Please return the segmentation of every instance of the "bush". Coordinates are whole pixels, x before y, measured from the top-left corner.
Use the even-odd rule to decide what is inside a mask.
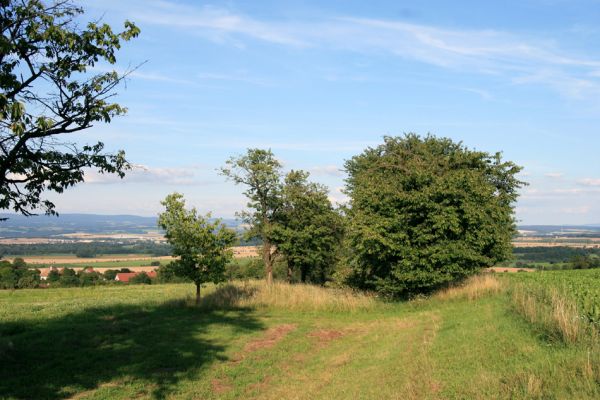
[[[134,284],[151,284],[152,282],[151,278],[144,272],[141,272],[132,277],[129,281],[129,283]]]
[[[429,292],[476,273],[484,267],[493,265],[510,257],[512,253],[512,237],[516,233],[513,209],[518,189],[524,184],[514,177],[522,169],[511,162],[502,161],[500,156],[467,149],[460,143],[454,143],[449,139],[430,136],[422,138],[412,133],[402,137],[386,137],[383,144],[375,148],[370,148],[345,163],[348,174],[346,191],[350,198],[348,210],[348,234],[349,246],[352,250],[351,264],[354,270],[352,281],[361,288],[375,290],[386,296],[396,297]]]
[[[79,286],[80,282],[74,270],[69,268],[65,268],[62,272],[59,282],[60,286],[68,287],[72,287]]]
[[[229,280],[233,280],[260,279],[264,277],[265,273],[264,263],[261,258],[255,257],[257,258],[249,258],[235,259],[227,265],[225,274]]]
[[[108,269],[110,270],[106,270],[103,274],[104,279],[107,281],[114,281],[116,277],[116,276],[119,272],[118,270],[114,270]]]

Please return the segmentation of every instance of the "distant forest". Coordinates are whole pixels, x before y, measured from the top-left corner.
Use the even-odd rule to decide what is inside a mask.
[[[569,262],[578,257],[586,257],[593,256],[600,257],[600,249],[596,248],[584,248],[562,247],[514,247],[513,252],[516,261],[529,262],[537,262],[560,263]]]

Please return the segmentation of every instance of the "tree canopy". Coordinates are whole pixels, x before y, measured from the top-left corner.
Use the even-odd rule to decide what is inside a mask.
[[[95,168],[102,173],[115,173],[122,177],[129,166],[122,151],[106,154],[103,143],[79,145],[67,138],[67,134],[83,131],[98,123],[109,123],[114,117],[125,113],[127,109],[112,101],[114,90],[124,77],[116,72],[97,72],[102,64],[110,65],[116,63],[116,51],[121,47],[121,43],[137,36],[140,30],[132,23],[126,20],[123,31],[116,33],[106,24],[91,21],[82,29],[80,19],[83,9],[66,0],[43,1],[37,0],[0,0],[0,104],[0,209],[11,209],[28,216],[38,209],[50,214],[55,213],[55,204],[41,197],[44,191],[60,192],[84,180],[84,168]]]
[[[500,153],[493,154],[472,150],[449,139],[409,134],[402,137],[386,137],[382,145],[368,149],[346,162],[345,167],[348,173],[346,192],[350,198],[348,213],[348,236],[354,271],[353,280],[358,286],[377,291],[388,296],[402,296],[430,291],[465,277],[510,256],[512,238],[515,233],[514,204],[518,196],[517,191],[523,184],[516,176],[521,168],[513,163],[503,161]]]
[[[202,284],[210,282],[217,283],[223,281],[225,267],[232,257],[232,252],[230,248],[234,243],[236,238],[233,231],[225,227],[220,220],[210,221],[210,214],[205,216],[199,215],[195,208],[187,210],[182,194],[174,193],[167,196],[161,203],[165,208],[164,212],[159,215],[158,223],[161,228],[165,230],[165,237],[172,247],[174,256],[180,257],[169,265],[170,272],[190,280],[196,284],[196,303],[200,301],[200,288]]]
[[[292,274],[299,270],[301,282],[324,283],[331,274],[334,268],[342,237],[342,217],[333,207],[328,197],[328,191],[325,186],[308,181],[309,173],[302,171],[291,171],[286,175],[282,191],[282,205],[275,225],[272,232],[273,240],[277,247],[279,253],[283,255],[288,265],[288,280],[292,281]]]
[[[221,168],[221,174],[232,180],[236,184],[244,185],[246,189],[244,193],[248,200],[247,208],[251,211],[245,211],[239,214],[250,227],[247,234],[247,238],[258,237],[262,242],[262,256],[265,266],[265,272],[267,283],[273,283],[273,263],[275,256],[275,250],[271,237],[272,230],[281,206],[281,164],[270,150],[256,149],[248,149],[246,154],[230,158],[226,163],[225,167]]]

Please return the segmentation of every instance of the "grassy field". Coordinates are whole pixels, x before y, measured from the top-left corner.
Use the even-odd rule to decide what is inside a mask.
[[[400,303],[385,303],[374,298],[307,286],[278,284],[271,290],[256,282],[205,288],[202,307],[192,307],[193,285],[166,285],[8,291],[0,291],[0,397],[11,399],[49,398],[108,399],[152,398],[187,399],[211,398],[310,399],[386,398],[423,399],[600,399],[600,377],[596,349],[585,342],[569,343],[548,333],[546,327],[529,321],[516,306],[511,294],[512,279],[487,276],[429,298]]]

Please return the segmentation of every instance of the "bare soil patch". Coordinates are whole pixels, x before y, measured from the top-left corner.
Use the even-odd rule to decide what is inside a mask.
[[[296,329],[297,325],[295,324],[283,324],[269,329],[264,333],[263,337],[250,342],[244,347],[244,352],[253,352],[261,349],[265,349],[270,348],[274,346],[280,341],[290,332]]]
[[[312,337],[317,339],[319,343],[327,343],[333,340],[341,337],[344,336],[344,333],[338,330],[327,330],[324,329],[315,331],[309,333],[308,337]]]
[[[231,384],[225,379],[218,379],[216,378],[211,380],[211,383],[212,391],[217,394],[221,394],[230,391],[232,388]]]

